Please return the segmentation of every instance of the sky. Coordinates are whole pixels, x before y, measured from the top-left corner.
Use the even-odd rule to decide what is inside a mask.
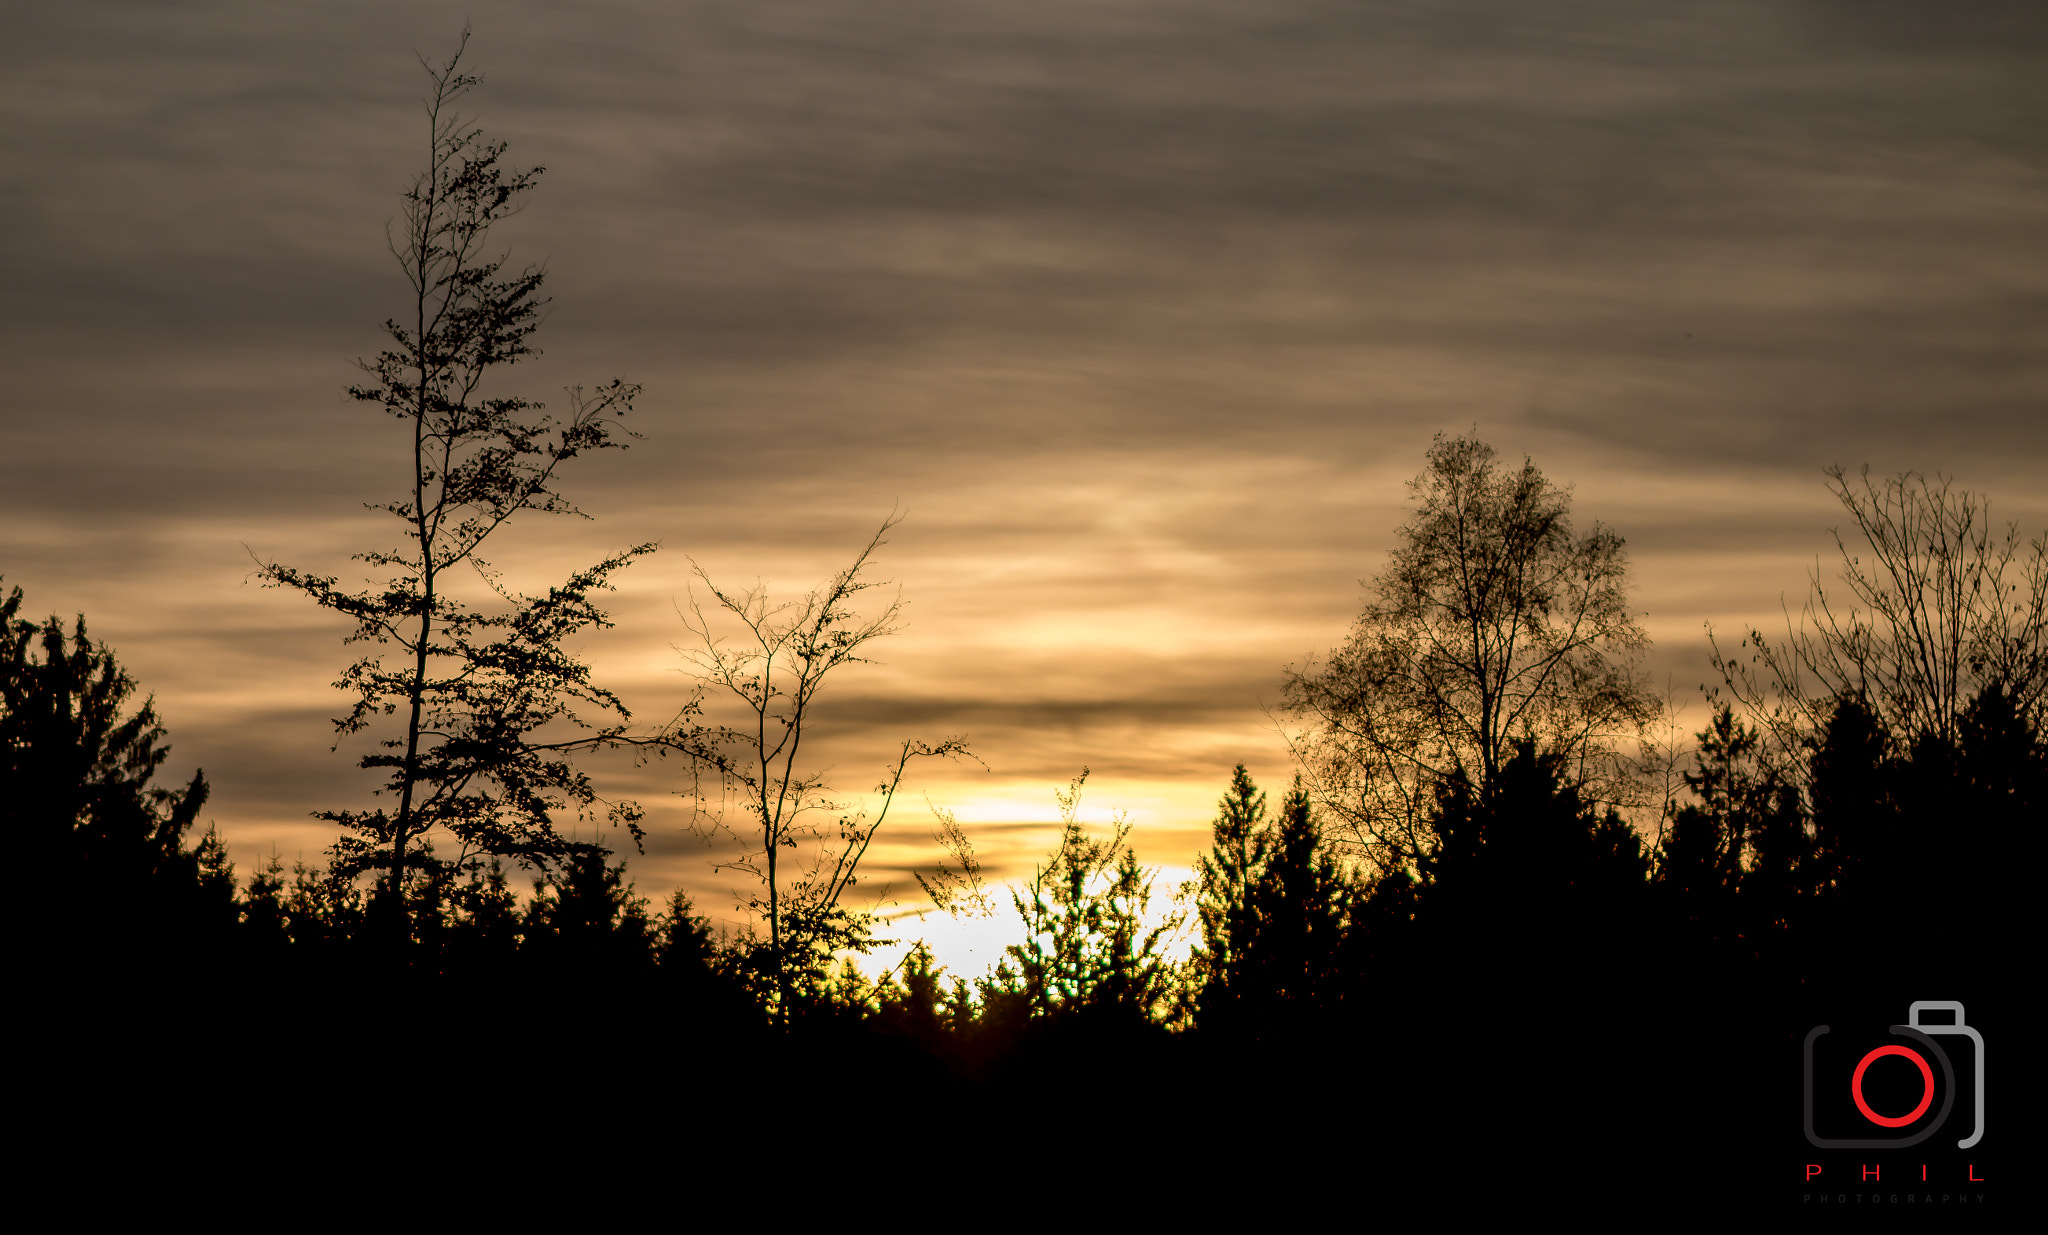
[[[591,519],[528,518],[493,545],[510,583],[536,588],[632,544],[660,541],[606,600],[617,625],[578,648],[640,720],[658,724],[689,698],[681,620],[695,576],[797,598],[842,567],[895,511],[874,577],[901,588],[901,628],[822,696],[817,765],[849,799],[871,785],[900,741],[966,735],[980,764],[915,765],[872,856],[864,894],[891,916],[923,906],[910,872],[936,858],[931,804],[957,813],[995,881],[1026,874],[1057,824],[1054,790],[1090,768],[1080,817],[1100,828],[1122,811],[1163,892],[1187,874],[1235,762],[1278,793],[1292,770],[1274,713],[1283,673],[1338,644],[1386,556],[1433,435],[1472,433],[1573,490],[1575,518],[1626,537],[1654,678],[1699,720],[1708,626],[1782,625],[1843,520],[1822,469],[1943,473],[2037,536],[2048,518],[2048,19],[2039,4],[1729,3],[904,2],[365,3],[82,3],[11,12],[0,64],[0,573],[33,613],[81,614],[155,699],[173,744],[168,779],[206,769],[215,821],[244,870],[270,853],[316,861],[333,835],[311,812],[369,805],[360,739],[333,751],[346,623],[251,578],[262,560],[346,575],[350,554],[393,545],[393,522],[363,509],[408,483],[401,430],[342,394],[404,296],[383,230],[425,149],[420,56],[445,60],[469,21],[470,110],[516,165],[546,167],[526,210],[494,233],[516,264],[545,263],[550,317],[503,389],[546,399],[618,376],[642,384],[631,450],[574,461],[561,486]],[[632,877],[657,900],[678,885],[729,925],[750,888],[716,869],[674,768],[595,761],[601,792],[643,801],[651,833]],[[897,933],[952,931],[956,969],[990,953],[989,935],[914,916]]]

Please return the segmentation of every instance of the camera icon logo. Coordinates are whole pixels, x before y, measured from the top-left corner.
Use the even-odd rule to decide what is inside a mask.
[[[1890,1026],[1890,1033],[1905,1041],[1877,1046],[1862,1055],[1847,1080],[1856,1113],[1876,1128],[1905,1129],[1921,1123],[1917,1130],[1898,1137],[1825,1138],[1815,1131],[1815,1047],[1818,1040],[1832,1032],[1830,1025],[1816,1025],[1806,1036],[1804,1046],[1804,1130],[1807,1141],[1816,1147],[1834,1149],[1897,1149],[1920,1144],[1939,1132],[1951,1114],[1957,1094],[1955,1069],[1948,1053],[1934,1036],[1966,1037],[1973,1045],[1974,1128],[1955,1144],[1963,1150],[1977,1145],[1984,1133],[1984,1043],[1980,1032],[1966,1024],[1963,1004],[1955,1001],[1913,1001],[1909,1007],[1909,1024]],[[1866,1076],[1874,1062],[1894,1055],[1916,1065],[1920,1080],[1919,1103],[1903,1115],[1884,1115],[1874,1108],[1865,1092]],[[1939,1110],[1922,1123],[1939,1092]],[[1927,1014],[1952,1014],[1952,1021],[1937,1021]],[[1941,1072],[1942,1083],[1937,1087],[1935,1068]]]

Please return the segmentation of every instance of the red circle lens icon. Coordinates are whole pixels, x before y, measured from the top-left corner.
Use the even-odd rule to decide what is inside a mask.
[[[1852,1078],[1852,1095],[1859,1111],[1873,1123],[1890,1128],[1903,1127],[1920,1118],[1929,1109],[1934,1091],[1932,1074],[1928,1062],[1917,1052],[1901,1045],[1886,1045],[1872,1050],[1864,1056],[1855,1069]],[[1874,1060],[1889,1055],[1908,1057],[1916,1064],[1923,1079],[1923,1093],[1917,1106],[1907,1115],[1895,1118],[1880,1115],[1871,1108],[1863,1094],[1863,1083],[1866,1071]]]

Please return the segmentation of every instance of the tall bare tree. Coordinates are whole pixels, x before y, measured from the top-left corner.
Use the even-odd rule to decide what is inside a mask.
[[[1409,484],[1416,501],[1388,567],[1366,585],[1369,597],[1347,641],[1323,663],[1287,670],[1283,713],[1300,724],[1290,740],[1316,800],[1346,826],[1380,870],[1406,869],[1428,882],[1435,845],[1429,822],[1439,788],[1454,778],[1480,791],[1492,784],[1522,738],[1569,770],[1576,789],[1600,801],[1627,798],[1629,775],[1617,743],[1640,733],[1659,711],[1640,666],[1648,641],[1629,606],[1627,561],[1621,537],[1598,523],[1583,537],[1572,529],[1569,492],[1550,483],[1526,457],[1519,468],[1501,467],[1492,448],[1474,438],[1437,435],[1424,472]]]
[[[861,595],[884,585],[863,576],[898,517],[891,516],[845,569],[799,601],[773,603],[762,585],[739,593],[721,589],[699,568],[708,603],[694,597],[683,618],[694,642],[685,655],[710,694],[709,711],[729,708],[737,717],[733,724],[697,724],[695,704],[679,723],[654,736],[626,742],[659,753],[678,753],[715,772],[724,797],[737,799],[744,823],[734,823],[721,811],[708,814],[709,827],[739,842],[739,852],[723,865],[757,878],[760,890],[750,903],[768,931],[758,975],[780,1018],[788,1019],[799,982],[823,980],[834,953],[871,947],[872,915],[849,908],[844,898],[859,880],[859,866],[889,813],[911,760],[968,755],[964,737],[948,737],[935,744],[905,739],[876,786],[873,813],[836,799],[822,771],[806,765],[807,740],[816,737],[816,702],[829,677],[845,666],[867,662],[867,645],[895,631],[902,601],[896,596],[863,615],[855,610]],[[800,854],[793,876],[784,851]],[[721,633],[721,624],[737,630],[736,638]]]
[[[457,104],[481,79],[460,71],[461,48],[442,65],[427,63],[425,166],[402,194],[402,214],[389,240],[410,292],[405,314],[383,324],[392,346],[359,365],[369,379],[348,394],[396,419],[406,436],[408,471],[404,495],[368,508],[392,514],[404,528],[397,546],[354,555],[380,575],[363,590],[344,588],[337,579],[266,561],[258,573],[267,585],[296,590],[357,623],[347,642],[376,645],[335,683],[356,699],[335,727],[343,737],[398,720],[361,766],[383,770],[395,808],[321,813],[350,831],[335,847],[336,867],[345,871],[383,870],[390,910],[404,923],[408,872],[425,861],[419,846],[436,830],[455,841],[457,863],[478,854],[503,855],[541,866],[561,863],[579,850],[554,827],[553,812],[570,804],[585,812],[597,800],[589,780],[563,758],[572,742],[541,740],[543,729],[598,724],[609,733],[628,718],[616,695],[592,683],[588,668],[564,647],[571,636],[609,623],[592,598],[613,573],[654,546],[641,545],[574,574],[539,596],[514,593],[479,553],[487,540],[521,511],[580,514],[555,488],[559,466],[581,454],[621,445],[619,420],[640,388],[615,379],[592,393],[570,390],[566,416],[549,415],[541,403],[484,388],[493,372],[533,355],[544,272],[535,266],[512,273],[488,242],[492,227],[518,210],[542,170],[510,171],[500,164],[506,143],[485,140]],[[481,610],[457,595],[464,574],[492,606]],[[635,823],[631,804],[620,805],[614,821]]]
[[[1731,653],[1714,646],[1714,663],[1734,696],[1772,741],[1777,762],[1803,773],[1812,735],[1821,732],[1838,699],[1859,699],[1902,750],[1927,737],[1954,745],[1967,705],[1987,688],[2007,691],[2018,711],[2039,727],[2048,698],[2048,537],[2022,538],[2018,523],[1996,524],[1987,496],[1912,472],[1873,482],[1867,466],[1854,486],[1840,465],[1827,469],[1829,489],[1854,521],[1854,533],[1831,530],[1840,558],[1836,580],[1826,579],[1817,561],[1810,575],[1810,592],[1796,621],[1786,607],[1786,632],[1779,638],[1752,628]]]

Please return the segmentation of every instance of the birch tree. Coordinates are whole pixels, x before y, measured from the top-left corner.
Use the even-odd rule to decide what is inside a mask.
[[[1424,471],[1409,485],[1415,501],[1386,569],[1366,584],[1368,598],[1346,642],[1321,663],[1287,670],[1283,700],[1294,751],[1317,802],[1350,829],[1370,860],[1385,872],[1403,868],[1428,883],[1436,844],[1430,824],[1439,791],[1454,781],[1484,792],[1523,741],[1567,771],[1574,789],[1597,801],[1622,801],[1629,792],[1630,771],[1620,744],[1639,735],[1660,709],[1641,668],[1648,641],[1630,607],[1628,563],[1621,536],[1597,522],[1585,536],[1573,529],[1570,492],[1553,484],[1526,457],[1519,468],[1501,465],[1493,448],[1473,438],[1437,436]]]

